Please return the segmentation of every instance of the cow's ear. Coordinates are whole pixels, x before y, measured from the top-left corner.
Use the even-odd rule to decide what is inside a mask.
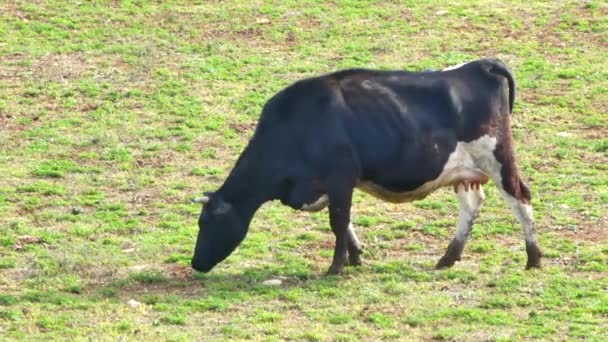
[[[226,213],[232,209],[232,206],[228,203],[220,199],[218,205],[215,209],[213,213],[216,215],[221,215]]]

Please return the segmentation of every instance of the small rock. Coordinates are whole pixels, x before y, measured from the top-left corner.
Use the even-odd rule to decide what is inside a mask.
[[[270,22],[271,21],[267,18],[263,17],[258,17],[260,18],[256,18],[256,23],[259,24],[269,24]]]
[[[130,266],[129,269],[130,271],[139,272],[143,271],[144,270],[150,266],[148,265],[132,265],[134,266]]]
[[[557,136],[562,137],[566,137],[571,136],[571,133],[565,132],[560,132],[556,134]]]
[[[301,13],[298,11],[290,11],[286,12],[286,13],[281,16],[283,17],[289,17],[298,15]]]
[[[127,248],[122,250],[124,254],[125,253],[133,253],[135,250],[135,248]]]
[[[440,16],[443,15],[447,14],[449,12],[446,10],[440,10],[436,12],[435,13],[435,14]]]
[[[125,303],[130,307],[134,309],[138,307],[141,303],[133,299],[131,299]]]
[[[264,285],[271,286],[278,286],[282,285],[282,280],[274,278],[273,279],[269,279],[263,282]]]
[[[71,210],[71,214],[76,215],[78,215],[82,213],[83,212],[82,208],[78,207],[72,207]]]

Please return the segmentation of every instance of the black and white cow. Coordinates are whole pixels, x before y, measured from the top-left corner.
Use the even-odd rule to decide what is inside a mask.
[[[345,265],[360,265],[361,247],[350,222],[353,189],[357,188],[385,201],[396,203],[420,200],[441,187],[451,186],[455,190],[459,205],[459,216],[455,235],[436,268],[450,267],[459,260],[475,219],[484,200],[482,185],[491,179],[522,225],[528,259],[526,268],[540,267],[541,252],[534,234],[530,191],[523,182],[516,167],[510,123],[515,94],[515,82],[509,69],[496,59],[481,59],[440,71],[411,72],[350,69],[297,81],[272,97],[265,105],[254,134],[222,186],[216,191],[207,193],[196,201],[204,203],[199,220],[199,232],[192,262],[193,269],[207,272],[231,254],[245,237],[254,214],[263,203],[277,199],[289,207],[300,210],[317,211],[328,207],[331,228],[336,237],[334,255],[328,274],[339,274]]]

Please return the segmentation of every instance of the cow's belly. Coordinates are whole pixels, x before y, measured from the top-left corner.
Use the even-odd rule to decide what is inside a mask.
[[[464,187],[465,191],[479,186],[488,182],[488,176],[479,169],[460,166],[451,168],[444,168],[444,171],[436,179],[426,182],[412,191],[402,192],[395,192],[382,186],[369,181],[365,182],[359,182],[356,187],[362,191],[384,201],[395,203],[401,203],[410,202],[423,199],[433,192],[442,187],[452,186],[456,192],[458,187]],[[329,204],[328,196],[324,194],[319,197],[313,202],[305,204],[299,209],[303,211],[314,212],[322,210]]]
[[[489,179],[487,175],[481,168],[485,169],[490,165],[495,163],[495,159],[493,155],[496,139],[488,136],[484,136],[477,140],[472,142],[458,142],[455,149],[451,154],[438,177],[432,180],[424,182],[413,190],[404,192],[392,190],[387,187],[372,181],[362,181],[357,184],[357,188],[373,196],[388,202],[398,203],[409,202],[422,199],[438,189],[442,187],[452,186],[456,190],[460,185],[466,190],[477,187],[486,183]]]
[[[487,183],[489,177],[479,170],[459,167],[451,169],[445,169],[443,173],[437,178],[427,182],[412,191],[402,192],[395,192],[380,185],[369,182],[360,182],[357,186],[359,189],[375,197],[388,202],[397,203],[409,202],[422,199],[426,197],[433,192],[442,187],[452,186],[456,190],[460,185],[466,189],[478,187],[476,186]]]
[[[357,188],[375,197],[388,202],[399,203],[409,202],[422,199],[442,187],[453,187],[456,192],[460,186],[466,191],[479,186],[488,182],[489,178],[485,170],[500,170],[500,163],[495,159],[494,152],[496,144],[496,138],[486,135],[470,142],[458,142],[455,149],[450,155],[441,172],[437,178],[423,183],[413,190],[404,192],[396,191],[372,181],[361,181],[356,184]],[[309,199],[300,209],[306,211],[318,211],[324,209],[329,203],[327,194],[320,194]]]

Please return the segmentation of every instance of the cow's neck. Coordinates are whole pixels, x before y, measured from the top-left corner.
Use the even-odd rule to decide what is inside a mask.
[[[252,144],[249,144],[237,161],[235,166],[222,186],[218,191],[222,198],[230,203],[238,209],[243,219],[248,223],[252,218],[255,213],[264,203],[273,199],[276,197],[276,186],[277,182],[274,181],[270,165],[266,160],[264,151],[256,151]]]

